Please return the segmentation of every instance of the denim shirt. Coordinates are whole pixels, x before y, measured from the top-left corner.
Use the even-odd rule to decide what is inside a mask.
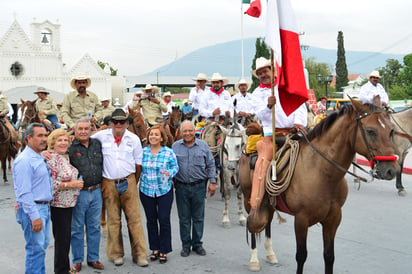
[[[102,180],[103,158],[102,150],[100,141],[96,139],[89,138],[89,143],[87,148],[76,139],[73,142],[68,151],[70,162],[74,167],[78,169],[79,175],[83,176],[84,183],[84,187],[88,187],[100,184]]]
[[[190,147],[186,145],[183,139],[182,139],[175,142],[172,147],[176,155],[178,162],[179,167],[179,171],[175,177],[178,180],[182,182],[187,183],[195,182],[201,180],[205,180],[209,179],[211,183],[216,183],[216,172],[214,159],[212,154],[208,146],[204,141],[195,138],[195,143]]]

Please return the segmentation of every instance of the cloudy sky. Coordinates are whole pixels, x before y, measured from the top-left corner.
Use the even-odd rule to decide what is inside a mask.
[[[119,70],[119,75],[139,75],[155,69],[200,48],[241,38],[241,0],[118,0],[114,1],[94,0],[1,0],[0,8],[0,35],[2,36],[16,18],[26,33],[30,36],[30,24],[35,17],[37,21],[49,20],[54,23],[58,21],[61,25],[61,39],[63,60],[70,68],[87,52],[96,60],[106,61]],[[403,54],[412,53],[412,18],[410,14],[412,7],[412,0],[394,0],[389,2],[381,0],[354,0],[338,1],[316,0],[307,1],[301,0],[291,0],[301,32],[305,32],[301,39],[302,44],[336,50],[337,44],[336,40],[338,31],[343,30],[346,50],[356,50]],[[266,0],[261,0],[263,11],[261,17],[257,19],[243,15],[244,38],[263,36],[265,32]],[[245,11],[248,5],[243,5]]]

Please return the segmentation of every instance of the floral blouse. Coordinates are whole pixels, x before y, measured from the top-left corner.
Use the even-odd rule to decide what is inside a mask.
[[[76,204],[78,194],[79,196],[80,189],[60,189],[60,185],[77,179],[78,175],[78,170],[70,164],[68,156],[59,154],[51,150],[51,154],[52,158],[47,161],[50,167],[51,171],[53,184],[52,187],[53,195],[53,199],[51,202],[51,206],[63,208],[74,207]]]

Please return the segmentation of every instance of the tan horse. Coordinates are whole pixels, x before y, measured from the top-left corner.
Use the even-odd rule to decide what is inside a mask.
[[[250,264],[251,271],[260,269],[256,248],[256,242],[255,235],[265,229],[266,238],[265,245],[268,261],[275,264],[277,260],[272,248],[270,227],[274,212],[274,206],[296,217],[294,223],[297,249],[296,253],[297,273],[303,273],[303,267],[307,257],[307,249],[306,244],[308,228],[315,224],[320,223],[323,228],[323,238],[325,273],[333,273],[334,253],[334,240],[336,231],[341,221],[342,215],[341,209],[346,199],[348,191],[344,176],[352,161],[356,152],[375,162],[375,173],[378,178],[388,180],[393,179],[399,167],[389,140],[394,125],[389,121],[387,113],[374,111],[372,106],[363,105],[352,101],[353,105],[344,106],[340,112],[332,113],[312,130],[308,135],[309,144],[303,140],[299,142],[300,148],[289,186],[283,193],[276,197],[276,205],[271,204],[271,200],[264,186],[252,185],[253,172],[249,167],[249,158],[244,154],[240,160],[240,171],[239,178],[245,198],[245,207],[249,215],[247,221],[247,228],[252,234],[252,250]],[[250,203],[251,192],[256,188],[260,188],[260,202],[256,208],[251,208]],[[279,179],[284,175],[285,170],[278,174]]]

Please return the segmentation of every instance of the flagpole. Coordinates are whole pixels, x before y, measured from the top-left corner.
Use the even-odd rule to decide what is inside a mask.
[[[276,127],[276,123],[275,108],[276,104],[274,104],[271,109],[272,113],[272,143],[273,151],[271,164],[272,170],[272,181],[276,181],[277,180],[276,169],[276,137],[275,133]],[[271,95],[275,97],[275,91],[274,93],[275,85],[275,78],[276,68],[274,62],[274,52],[272,48],[271,49]]]
[[[242,72],[241,71],[242,79],[244,79],[244,47],[243,34],[244,36],[243,29],[243,0],[240,0],[241,4],[241,58],[242,58],[241,62],[241,66]]]

